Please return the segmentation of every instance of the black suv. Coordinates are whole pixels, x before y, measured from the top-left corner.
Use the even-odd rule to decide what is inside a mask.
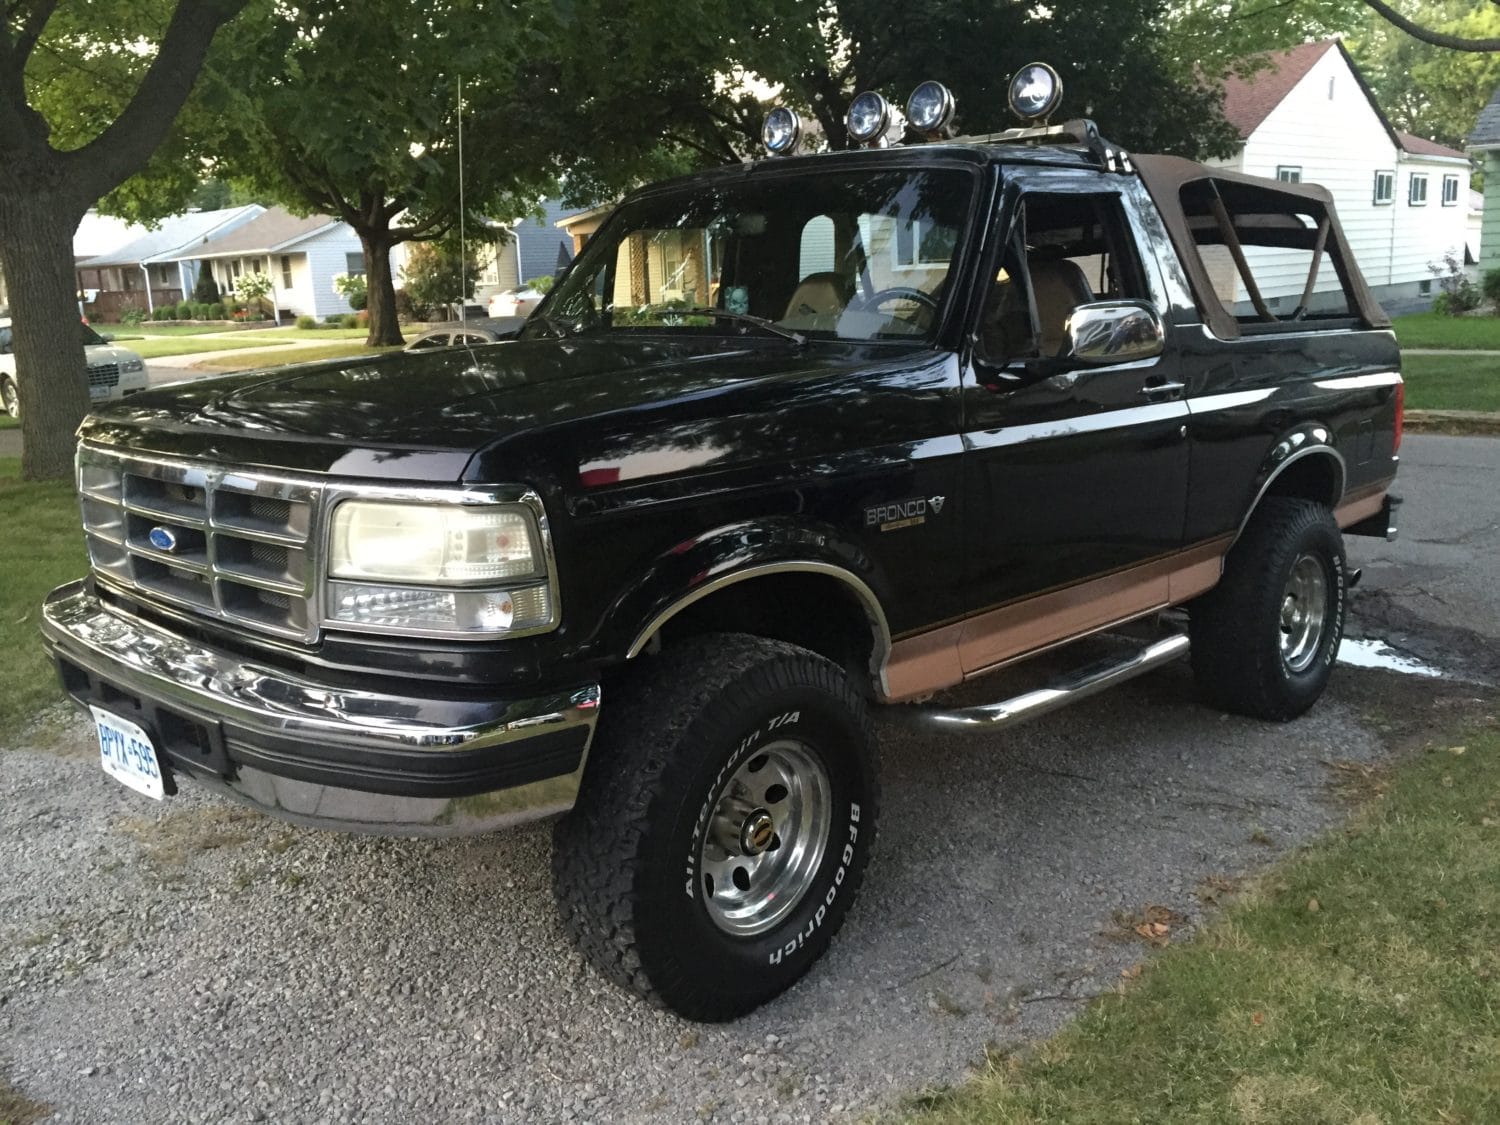
[[[480,832],[556,813],[555,888],[565,920],[592,962],[617,982],[695,1019],[731,1019],[788,987],[826,948],[853,901],[874,842],[879,794],[871,707],[893,705],[954,732],[1000,728],[1186,654],[1211,706],[1280,721],[1299,715],[1323,692],[1339,645],[1350,583],[1340,530],[1390,534],[1403,393],[1394,335],[1362,282],[1324,190],[1243,177],[1168,157],[1129,158],[1079,122],[982,138],[766,160],[647,187],[620,204],[514,341],[228,376],[146,393],[92,415],[79,432],[78,483],[92,572],[48,597],[42,628],[69,694],[94,711],[106,770],[157,798],[189,778],[301,825],[425,835]],[[924,702],[941,690],[1101,630],[1155,620],[1165,626],[1104,661],[992,706],[949,709]]]

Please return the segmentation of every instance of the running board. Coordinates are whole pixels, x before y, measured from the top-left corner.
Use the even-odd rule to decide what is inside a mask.
[[[924,725],[952,732],[993,731],[1014,725],[1089,697],[1125,681],[1180,659],[1189,651],[1190,643],[1187,635],[1173,635],[1122,658],[1112,658],[1092,664],[1055,680],[1047,686],[997,703],[958,709],[919,708],[912,717]]]

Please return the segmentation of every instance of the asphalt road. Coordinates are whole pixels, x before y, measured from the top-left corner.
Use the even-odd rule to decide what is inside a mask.
[[[1014,732],[956,741],[881,720],[886,779],[882,836],[863,896],[839,942],[805,982],[759,1013],[728,1027],[697,1027],[639,1005],[584,968],[563,937],[549,903],[545,828],[455,843],[370,840],[287,828],[192,792],[159,807],[104,778],[81,723],[51,747],[0,751],[0,1073],[67,1121],[809,1121],[861,1118],[927,1086],[959,1080],[986,1050],[1046,1035],[1148,953],[1128,924],[1151,905],[1173,911],[1172,939],[1185,935],[1227,878],[1256,868],[1343,816],[1333,783],[1455,721],[1487,693],[1475,683],[1343,668],[1313,714],[1286,727],[1248,722],[1201,708],[1180,665]],[[1351,541],[1351,555],[1366,568],[1353,622],[1466,677],[1485,677],[1500,622],[1493,547],[1500,520],[1500,441],[1412,437],[1405,448],[1403,541]],[[981,683],[963,693],[976,702],[1000,689]]]

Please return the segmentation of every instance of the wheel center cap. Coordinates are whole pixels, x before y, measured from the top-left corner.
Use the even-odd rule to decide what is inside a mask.
[[[742,852],[749,856],[761,855],[770,845],[775,838],[775,823],[769,812],[764,809],[757,809],[747,817],[741,829],[740,838]]]

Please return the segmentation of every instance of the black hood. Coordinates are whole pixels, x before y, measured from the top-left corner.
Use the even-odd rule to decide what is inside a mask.
[[[458,479],[474,454],[523,436],[529,437],[596,418],[649,413],[735,393],[767,380],[835,375],[870,361],[868,349],[820,343],[805,351],[777,338],[743,340],[698,337],[683,341],[616,337],[507,342],[484,346],[396,354],[369,359],[313,363],[211,378],[155,389],[109,405],[84,423],[84,437],[147,451],[306,471],[450,481]],[[733,408],[720,403],[698,407],[712,412]]]

